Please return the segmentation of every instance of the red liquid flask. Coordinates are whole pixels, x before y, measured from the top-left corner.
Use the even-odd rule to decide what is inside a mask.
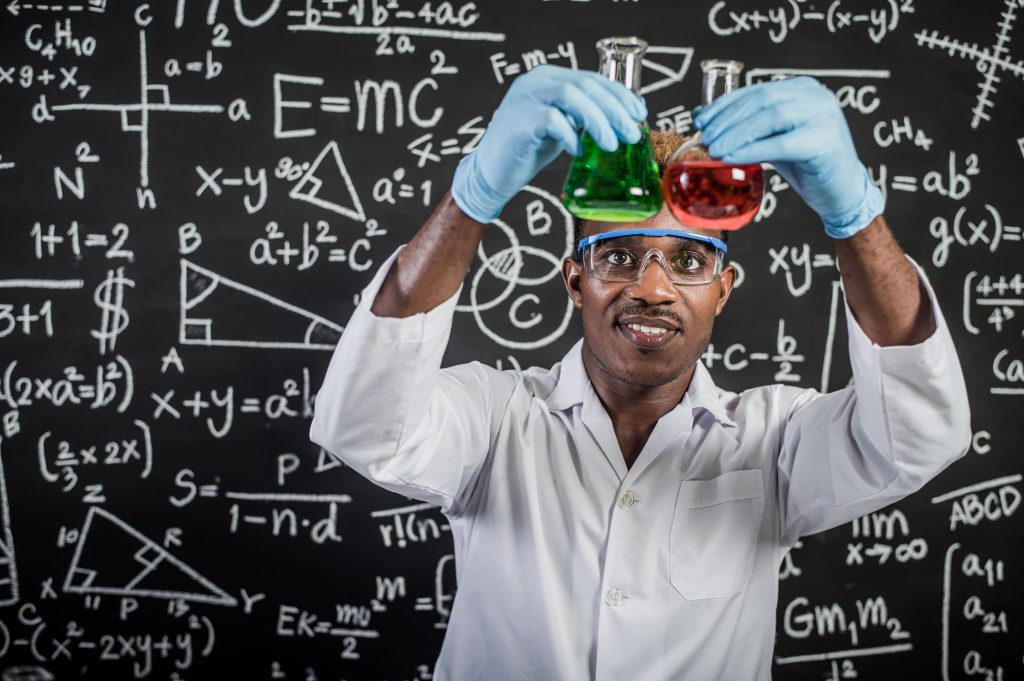
[[[761,204],[764,190],[764,173],[760,164],[730,164],[712,158],[701,140],[701,133],[697,132],[673,152],[666,165],[662,180],[663,198],[677,220],[684,226],[713,230],[736,230],[751,222]],[[739,88],[739,76],[744,64],[733,60],[705,60],[700,63],[703,72],[702,89],[702,104],[707,108],[715,98]]]
[[[662,179],[662,188],[664,199],[676,219],[685,226],[716,230],[736,230],[750,222],[759,208],[762,200],[764,187],[764,173],[760,164],[732,164],[709,160],[685,160],[680,163],[672,163],[667,166]]]

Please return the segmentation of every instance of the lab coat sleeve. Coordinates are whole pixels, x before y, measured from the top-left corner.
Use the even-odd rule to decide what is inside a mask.
[[[396,493],[438,505],[446,513],[457,513],[461,499],[477,478],[516,381],[513,372],[502,372],[476,362],[440,369],[450,334],[455,307],[462,289],[430,311],[399,319],[376,316],[370,308],[386,275],[404,245],[384,263],[366,288],[334,351],[322,385],[315,398],[314,414],[310,430],[311,440],[378,485]]]
[[[925,273],[911,260],[924,283],[937,327],[931,336],[917,345],[881,347],[869,340],[845,305],[854,385],[825,395],[810,389],[797,393],[785,412],[778,463],[778,492],[782,544],[791,546],[799,537],[829,529],[881,508],[914,492],[968,450],[971,437],[969,406],[963,374],[949,330]]]

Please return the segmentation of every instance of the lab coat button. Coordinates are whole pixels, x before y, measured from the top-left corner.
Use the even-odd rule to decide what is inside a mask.
[[[621,495],[616,505],[621,509],[629,509],[636,503],[637,499],[635,495],[632,491],[628,491]]]
[[[613,587],[607,590],[605,597],[606,604],[610,606],[617,606],[621,604],[623,598],[622,591],[618,588]]]

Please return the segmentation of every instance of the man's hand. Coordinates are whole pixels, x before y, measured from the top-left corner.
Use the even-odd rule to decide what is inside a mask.
[[[517,78],[511,85],[476,149],[461,160],[455,173],[451,194],[458,206],[471,218],[482,223],[492,222],[512,198],[563,150],[576,156],[581,152],[580,129],[587,131],[602,149],[614,152],[620,139],[633,144],[640,139],[639,122],[648,115],[644,103],[626,87],[594,72],[580,71],[549,65],[542,65]]]
[[[845,119],[834,94],[811,77],[798,77],[782,81],[764,83],[742,88],[721,97],[699,112],[694,121],[712,157],[731,163],[769,162],[823,220],[826,232],[833,238],[846,239],[867,226],[884,209],[884,201],[878,188],[870,183],[866,169],[858,157]]]

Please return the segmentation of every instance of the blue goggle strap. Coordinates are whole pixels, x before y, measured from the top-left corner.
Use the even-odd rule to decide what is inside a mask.
[[[641,235],[646,236],[673,236],[707,243],[723,253],[727,252],[728,248],[726,243],[716,238],[675,229],[653,228],[637,228],[599,233],[581,239],[577,248],[577,257],[580,257],[586,248],[602,240],[625,236]]]

